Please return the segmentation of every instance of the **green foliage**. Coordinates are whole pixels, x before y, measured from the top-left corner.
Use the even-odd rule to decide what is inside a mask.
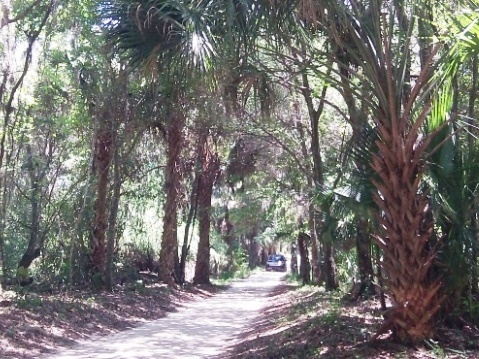
[[[247,254],[242,248],[237,248],[233,253],[231,258],[231,262],[228,269],[220,272],[219,280],[223,283],[232,279],[238,279],[238,278],[242,279],[248,277],[250,273],[250,270],[248,264],[248,259]]]
[[[31,293],[27,293],[23,294],[20,294],[18,298],[15,301],[15,306],[21,309],[30,310],[43,305],[43,301],[41,297],[35,294]]]
[[[16,277],[19,283],[27,282],[28,278],[29,280],[30,272],[28,268],[20,267],[19,267],[16,272]]]
[[[337,269],[337,273],[338,281],[340,284],[340,288],[343,293],[350,291],[351,283],[354,283],[356,279],[358,271],[357,264],[357,256],[356,249],[349,250],[338,250],[335,257]]]

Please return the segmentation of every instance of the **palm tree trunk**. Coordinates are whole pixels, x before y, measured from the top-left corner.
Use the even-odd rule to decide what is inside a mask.
[[[375,241],[385,254],[381,266],[387,273],[387,281],[391,294],[393,306],[389,311],[382,329],[378,333],[391,328],[396,339],[404,343],[418,343],[433,336],[434,328],[434,317],[440,307],[439,291],[442,284],[437,280],[430,280],[428,275],[436,253],[429,243],[433,230],[433,223],[427,196],[421,185],[421,178],[424,171],[423,157],[428,141],[418,142],[417,131],[408,130],[407,126],[399,120],[388,125],[378,124],[378,129],[384,142],[377,142],[380,152],[373,157],[373,168],[378,175],[375,185],[379,192],[374,194],[375,201],[383,214],[377,217],[384,232],[375,236]]]
[[[325,289],[329,291],[337,289],[339,286],[336,274],[336,268],[334,256],[334,249],[330,240],[324,240],[324,251],[325,271],[324,269],[325,277]]]
[[[200,149],[202,154],[201,159],[201,165],[202,171],[199,178],[198,205],[199,229],[199,233],[200,237],[199,241],[196,265],[195,269],[194,284],[210,284],[210,231],[211,223],[210,219],[213,188],[220,170],[217,154],[213,153],[211,137],[206,136]]]
[[[171,285],[178,281],[176,272],[179,266],[178,259],[177,219],[178,193],[178,185],[180,181],[180,157],[183,141],[183,129],[185,121],[184,114],[177,113],[171,117],[167,133],[167,162],[165,170],[165,185],[166,199],[164,208],[163,231],[159,262],[159,279],[165,283]]]

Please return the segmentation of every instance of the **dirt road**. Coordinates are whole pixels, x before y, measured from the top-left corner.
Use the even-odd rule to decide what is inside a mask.
[[[225,347],[231,345],[239,333],[246,328],[251,321],[259,316],[260,310],[266,305],[269,293],[279,284],[285,273],[259,272],[246,279],[236,282],[228,289],[212,297],[188,304],[166,317],[130,330],[100,338],[95,341],[81,343],[74,348],[43,356],[42,359],[119,359],[123,358],[134,359],[173,359],[177,358],[188,359],[208,358],[222,353]]]

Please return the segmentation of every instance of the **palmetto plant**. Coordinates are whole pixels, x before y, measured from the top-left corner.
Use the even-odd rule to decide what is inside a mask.
[[[462,16],[455,22],[458,35],[439,57],[439,46],[428,40],[427,49],[423,48],[414,56],[421,57],[420,66],[413,67],[413,54],[411,42],[415,37],[415,13],[418,7],[406,9],[383,2],[369,1],[366,5],[350,2],[346,5],[332,3],[324,8],[318,7],[319,27],[335,40],[335,58],[341,77],[341,68],[348,68],[349,82],[356,96],[361,97],[366,104],[377,134],[377,152],[372,156],[371,167],[374,172],[374,199],[379,211],[376,217],[381,229],[374,234],[375,242],[383,251],[382,267],[386,273],[387,285],[393,306],[387,313],[385,322],[378,335],[391,328],[396,339],[408,343],[415,343],[434,335],[434,319],[442,306],[451,283],[455,281],[456,293],[465,287],[455,279],[452,258],[464,269],[468,264],[465,250],[477,251],[472,244],[475,240],[471,234],[471,215],[475,206],[477,185],[473,178],[477,171],[471,157],[466,167],[457,140],[456,125],[448,126],[447,115],[453,103],[452,88],[453,79],[465,58],[477,52],[479,42],[477,16]],[[434,219],[439,220],[441,241],[434,230]],[[445,153],[451,161],[444,163]],[[445,264],[450,267],[441,271]]]
[[[370,165],[374,172],[374,201],[379,209],[377,219],[381,229],[374,234],[375,242],[383,252],[382,267],[386,274],[387,285],[393,306],[387,313],[385,322],[378,334],[392,328],[394,336],[402,342],[418,342],[432,336],[434,332],[434,317],[440,308],[443,298],[440,278],[429,275],[436,256],[436,249],[433,243],[433,221],[428,190],[424,183],[424,174],[427,168],[426,163],[430,143],[436,132],[425,134],[422,130],[440,91],[433,92],[443,78],[433,74],[438,70],[436,56],[438,46],[434,47],[422,67],[417,69],[412,82],[412,58],[411,43],[415,26],[414,7],[410,9],[397,8],[384,2],[370,1],[364,6],[354,2],[348,4],[330,3],[323,8],[317,7],[320,28],[333,39],[334,57],[339,75],[344,77],[342,69],[347,68],[352,91],[363,100],[376,131],[378,152],[373,155]]]

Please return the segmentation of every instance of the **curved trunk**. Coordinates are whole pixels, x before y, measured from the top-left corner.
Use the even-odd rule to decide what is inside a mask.
[[[220,168],[218,158],[212,149],[211,138],[205,137],[201,149],[201,165],[202,171],[199,178],[198,195],[199,234],[200,236],[198,248],[197,259],[195,269],[194,284],[210,284],[210,224],[211,202],[214,184],[218,175]]]
[[[180,175],[179,171],[180,165],[180,157],[183,141],[183,129],[185,120],[183,114],[179,113],[171,117],[167,133],[167,162],[165,170],[165,185],[166,199],[164,208],[163,231],[159,263],[159,279],[169,285],[179,282],[176,272],[178,268],[178,251],[177,226],[178,185],[180,181]]]

